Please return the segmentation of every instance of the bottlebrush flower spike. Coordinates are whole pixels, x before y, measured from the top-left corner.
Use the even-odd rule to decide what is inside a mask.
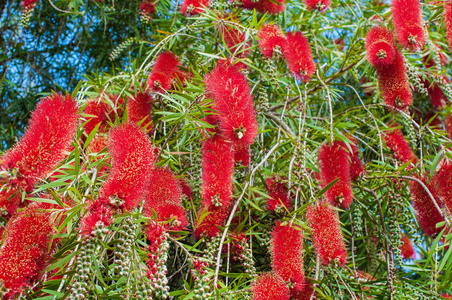
[[[417,158],[411,149],[409,143],[407,142],[400,129],[395,128],[390,131],[387,131],[384,136],[384,140],[389,149],[393,151],[395,156],[400,162],[405,163],[412,161],[413,165],[417,163]],[[397,124],[394,124],[393,127],[397,127]]]
[[[204,12],[204,8],[209,6],[210,4],[210,0],[184,0],[180,10],[181,13],[189,15],[195,15]]]
[[[272,176],[265,179],[267,190],[270,197],[267,201],[267,208],[272,211],[275,211],[280,213],[284,212],[293,208],[291,199],[289,199],[289,192],[286,183],[282,182],[286,178],[283,178],[277,175]]]
[[[395,31],[399,42],[405,49],[416,50],[420,49],[424,46],[426,38],[425,36],[421,12],[421,8],[419,0],[391,0],[391,9]]]
[[[251,289],[253,296],[252,300],[289,300],[290,298],[289,288],[281,277],[274,273],[266,273],[259,276],[252,284]]]
[[[378,79],[382,96],[386,105],[393,108],[404,110],[407,106],[412,104],[412,96],[407,78],[403,55],[398,49],[396,51],[392,65],[379,67],[377,70]]]
[[[87,236],[91,235],[96,229],[101,229],[107,227],[111,224],[113,212],[107,200],[105,199],[98,199],[91,203],[88,208],[88,212],[82,217],[81,222],[80,231],[82,235]]]
[[[38,0],[25,0],[21,3],[24,11],[31,10],[35,7]]]
[[[331,4],[331,0],[304,0],[305,5],[307,6],[309,10],[314,10],[316,9],[320,11],[324,11],[329,8]]]
[[[285,48],[283,50],[284,55],[289,69],[296,78],[307,82],[315,71],[316,70],[308,40],[301,32],[287,32],[287,40]]]
[[[182,230],[188,225],[187,213],[182,205],[182,191],[178,180],[169,168],[155,168],[151,173],[150,182],[146,196],[144,206],[146,216],[152,218],[154,210],[157,215],[157,221],[161,223],[163,222],[170,221],[166,227],[173,230]]]
[[[353,200],[353,195],[350,178],[350,164],[346,146],[342,141],[335,141],[331,144],[324,143],[319,150],[320,179],[322,188],[326,186],[336,179],[339,178],[337,182],[326,191],[325,198],[331,205],[335,205],[339,204],[344,208],[348,208]]]
[[[441,202],[447,207],[449,211],[452,211],[452,161],[447,159],[447,160],[442,161],[438,169],[433,178],[433,182],[437,189],[438,194],[441,198]]]
[[[245,8],[246,9],[251,10],[255,9],[258,12],[262,13],[266,13],[270,15],[275,15],[281,13],[285,10],[286,6],[285,7],[286,0],[259,0],[255,2],[251,0],[244,0],[239,2],[241,2],[241,7]],[[232,1],[233,2],[236,0]]]
[[[250,151],[249,146],[234,146],[233,150],[234,152],[234,161],[237,162],[241,163],[244,166],[248,166],[250,161]]]
[[[302,284],[304,281],[303,258],[302,254],[303,250],[303,236],[302,229],[295,225],[285,224],[278,220],[272,230],[271,236],[272,268],[277,274],[287,282],[291,282],[292,285],[297,284]]]
[[[151,16],[155,11],[155,3],[150,0],[145,0],[141,2],[139,8],[140,17],[146,22],[148,22],[153,19],[152,18]]]
[[[0,192],[0,217],[7,219],[12,216],[20,205],[22,203],[20,203],[22,198],[21,194],[18,188],[16,187],[9,187],[5,184],[5,188],[3,188]],[[1,180],[0,184],[2,184]]]
[[[15,215],[8,223],[5,230],[6,234],[2,242],[3,243],[0,249],[0,282],[3,282],[5,288],[9,291],[7,295],[12,296],[28,285],[37,278],[45,267],[48,260],[48,256],[47,251],[50,241],[51,234],[53,230],[50,221],[50,211],[45,210],[50,207],[48,204],[32,205]]]
[[[272,24],[268,25],[264,25],[261,29],[258,34],[259,40],[259,47],[263,55],[271,60],[273,57],[274,51],[281,53],[284,47],[286,42],[286,38],[284,34],[281,29],[277,25]]]
[[[228,219],[231,209],[231,205],[218,207],[212,206],[208,206],[205,204],[203,204],[198,212],[198,217],[202,215],[205,217],[202,220],[197,226],[195,233],[196,238],[199,239],[204,236],[211,238],[214,237],[220,233],[220,228],[224,226],[227,219]]]
[[[323,265],[328,265],[333,261],[337,261],[340,265],[344,265],[346,261],[347,253],[342,235],[338,216],[331,206],[327,204],[318,204],[314,205],[311,205],[308,209],[306,217],[309,225],[312,229],[312,238],[314,247]]]
[[[358,155],[358,149],[356,139],[353,137],[349,136],[348,138],[353,142],[349,145],[351,149],[351,152],[349,153],[350,157],[350,177],[352,181],[356,181],[363,173],[364,175],[364,168],[362,163]]]
[[[83,111],[85,114],[92,115],[85,118],[89,121],[84,125],[86,134],[89,135],[92,131],[97,125],[97,124],[102,123],[99,127],[98,132],[105,132],[105,128],[107,124],[108,119],[109,107],[107,103],[103,102],[100,98],[95,98],[97,99],[92,99],[88,100],[85,107]]]
[[[444,126],[449,135],[449,136],[452,140],[452,114],[450,114],[445,118],[444,125]]]
[[[443,229],[444,225],[436,229],[436,224],[445,221],[441,214],[436,207],[433,202],[426,190],[422,186],[422,185],[415,181],[410,181],[410,186],[411,198],[416,214],[417,220],[420,226],[427,235],[432,236],[436,235]],[[438,205],[439,205],[439,199],[436,188],[434,186],[433,182],[428,183],[428,177],[422,176],[424,177],[418,178],[428,189]]]
[[[232,26],[232,25],[227,24],[225,25],[220,25],[219,30],[221,33],[225,43],[231,54],[237,57],[242,58],[246,57],[250,51],[250,42],[245,43],[246,36],[245,33]],[[231,21],[238,23],[238,21],[234,19]]]
[[[141,126],[145,127],[152,122],[151,115],[152,105],[153,99],[152,95],[138,91],[136,96],[130,98],[127,104],[128,114],[128,118],[129,122],[137,123],[142,121]],[[148,125],[146,132],[152,132],[152,127]]]
[[[234,168],[234,158],[232,149],[232,145],[219,135],[215,135],[214,137],[206,140],[203,146],[202,169],[202,179],[201,194],[203,199],[202,204],[201,211],[206,210],[211,213],[205,217],[197,230],[197,237],[204,233],[212,238],[219,230],[218,226],[222,226],[224,221],[228,217],[232,194],[232,184]]]
[[[406,259],[414,259],[414,254],[415,254],[412,242],[408,235],[403,235],[401,239],[402,244],[400,247],[401,253],[403,258]]]
[[[216,68],[205,77],[205,82],[207,91],[214,101],[214,107],[218,114],[220,124],[220,128],[225,138],[231,141],[238,146],[245,147],[252,144],[257,134],[258,127],[250,88],[246,78],[235,66],[230,66],[219,63]]]
[[[173,80],[180,66],[180,62],[178,58],[172,52],[168,51],[162,53],[156,58],[155,63],[149,76],[147,80],[147,85],[150,90],[154,92],[160,92],[162,93],[169,89],[170,89]]]
[[[144,130],[135,123],[128,123],[123,125],[119,125],[112,129],[110,133],[108,145],[112,160],[112,169],[106,181],[99,192],[101,198],[107,199],[112,207],[119,207],[129,211],[136,207],[143,197],[150,180],[150,173],[153,167],[155,159],[154,148]]]
[[[377,68],[385,66],[389,66],[393,62],[396,51],[394,39],[393,34],[386,28],[382,26],[378,26],[372,28],[368,33],[366,37],[366,50],[367,58],[371,65]]]
[[[426,83],[428,93],[430,97],[430,101],[433,107],[437,109],[442,109],[447,105],[449,104],[449,101],[438,84],[435,83],[433,84]]]
[[[185,178],[181,177],[179,179],[178,177],[178,182],[181,188],[182,194],[186,196],[189,200],[193,198],[193,192],[191,187]]]
[[[449,43],[449,46],[452,50],[452,4],[450,1],[446,1],[444,4],[444,22],[447,34],[447,38]]]
[[[69,147],[76,130],[78,118],[77,107],[75,101],[68,95],[54,94],[46,97],[39,103],[32,115],[25,133],[18,144],[4,154],[0,159],[4,168],[8,169],[13,173],[9,182],[28,191],[32,189],[34,185],[39,179],[44,177],[54,169],[62,159],[66,157],[66,151]]]

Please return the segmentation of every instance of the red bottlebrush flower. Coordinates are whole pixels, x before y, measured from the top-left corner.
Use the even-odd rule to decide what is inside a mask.
[[[203,204],[207,207],[213,206],[214,207],[229,207],[232,194],[232,183],[234,168],[234,162],[231,144],[219,136],[214,137],[205,141],[203,146],[202,169],[202,179],[201,194],[203,198]]]
[[[268,193],[270,197],[267,201],[267,208],[272,211],[276,211],[283,212],[287,209],[287,210],[291,210],[293,208],[291,199],[289,199],[288,193],[288,189],[285,183],[280,180],[286,179],[278,176],[279,175],[275,175],[265,179],[266,184]]]
[[[274,273],[266,273],[259,276],[252,284],[251,289],[253,296],[252,300],[289,300],[290,298],[289,288],[281,277]]]
[[[438,84],[435,84],[437,83],[431,85],[427,83],[427,90],[429,94],[431,103],[434,108],[441,109],[445,107],[445,106],[449,104],[449,101]]]
[[[149,76],[147,80],[147,85],[150,90],[154,92],[164,92],[170,88],[173,80],[179,68],[180,64],[179,58],[171,52],[167,51],[162,53],[156,58],[155,63]]]
[[[174,83],[179,83],[179,82],[184,86],[188,81],[194,77],[194,74],[188,71],[180,70],[180,69],[176,72],[175,76],[175,80],[176,79]],[[175,86],[173,83],[173,88],[174,90]]]
[[[288,67],[295,77],[307,82],[314,73],[316,69],[311,50],[309,44],[308,39],[300,32],[288,32],[286,45],[283,51]]]
[[[204,7],[208,7],[210,3],[210,0],[184,0],[180,10],[181,13],[186,14],[195,15],[204,12]]]
[[[323,204],[309,206],[306,217],[309,225],[312,229],[312,236],[313,244],[317,254],[319,257],[322,264],[326,266],[333,261],[337,261],[340,265],[344,265],[346,261],[347,253],[342,235],[338,216],[331,206]]]
[[[136,96],[130,98],[127,104],[128,114],[128,118],[129,122],[133,122],[137,123],[142,121],[141,126],[144,127],[148,126],[146,130],[147,132],[151,132],[152,128],[150,124],[152,121],[151,114],[153,98],[150,94],[146,93],[138,92]]]
[[[111,130],[108,146],[112,161],[112,169],[107,180],[103,185],[100,191],[101,198],[107,199],[112,207],[120,207],[128,211],[136,207],[143,197],[150,179],[150,172],[153,167],[155,159],[154,148],[144,130],[135,123],[128,123],[126,124],[117,126]]]
[[[272,254],[272,269],[287,282],[291,282],[293,284],[302,284],[304,281],[303,258],[302,254],[303,250],[303,234],[302,229],[297,226],[288,224],[283,224],[278,220],[272,230],[271,250]]]
[[[396,51],[393,34],[386,28],[382,26],[374,27],[368,32],[366,38],[366,50],[367,58],[371,65],[377,68],[385,66],[389,66],[393,62]]]
[[[450,295],[446,293],[442,293],[442,297],[446,299],[451,299],[451,296]]]
[[[433,178],[433,182],[437,189],[438,195],[441,197],[441,201],[451,212],[452,210],[452,160],[445,160],[441,162],[441,163],[438,169]]]
[[[221,131],[226,139],[232,141],[235,145],[244,147],[252,144],[257,134],[257,124],[250,87],[245,76],[234,66],[229,66],[220,63],[212,72],[205,76],[205,82],[207,91],[214,100],[214,107],[218,113]]]
[[[182,194],[186,196],[188,199],[192,199],[193,198],[193,194],[191,186],[188,183],[186,179],[181,177],[182,178],[178,178],[178,182],[181,188]]]
[[[250,161],[250,150],[248,146],[242,147],[244,146],[234,146],[233,151],[234,149],[234,161],[237,162],[241,162],[243,166],[248,166]]]
[[[411,198],[416,214],[417,220],[420,226],[427,235],[432,236],[436,235],[442,230],[444,226],[436,229],[436,224],[445,220],[432,201],[429,195],[423,187],[416,181],[410,181],[410,186]],[[427,182],[428,178],[424,177],[418,179],[426,186],[439,206],[439,199],[436,188],[434,186],[433,182]]]
[[[276,1],[268,0],[259,0],[256,2],[251,1],[253,0],[244,0],[239,2],[243,3],[242,4],[241,7],[251,10],[255,9],[257,12],[270,14],[271,15],[275,15],[281,13],[285,10],[285,0],[274,0]]]
[[[82,217],[81,222],[80,231],[82,235],[88,236],[92,234],[95,229],[101,229],[107,227],[111,224],[112,216],[112,210],[108,203],[103,199],[99,199],[101,200],[96,200],[90,204],[88,212]]]
[[[224,226],[225,223],[228,218],[230,213],[230,209],[231,205],[218,207],[211,205],[210,206],[203,204],[200,209],[198,213],[198,217],[202,215],[205,216],[200,223],[198,223],[195,231],[195,235],[198,240],[203,236],[212,237],[216,236],[220,231],[220,227]]]
[[[292,298],[295,300],[310,300],[314,293],[314,291],[312,287],[312,284],[308,282],[304,282],[306,283],[299,283],[294,285],[290,290]],[[313,299],[317,299],[315,296]]]
[[[323,11],[329,8],[331,4],[331,0],[304,0],[305,5],[307,6],[309,10],[314,10],[316,9],[320,11]]]
[[[326,143],[322,145],[319,151],[320,176],[322,188],[326,186],[336,179],[339,178],[337,182],[326,191],[325,196],[326,200],[332,205],[337,205],[338,203],[344,208],[348,208],[353,200],[353,195],[350,178],[350,168],[349,157],[346,146],[343,142],[338,141],[334,141],[331,145]]]
[[[104,134],[96,134],[91,141],[87,148],[87,152],[93,154],[98,153],[103,150],[107,147],[107,136]],[[98,170],[98,174],[99,176],[105,174],[109,169],[108,165],[104,165],[99,169]],[[103,153],[104,154],[99,154],[93,159],[93,163],[94,162],[100,159],[104,159],[105,158],[107,154]],[[105,163],[110,164],[111,159],[109,157]]]
[[[15,215],[8,223],[5,230],[6,234],[2,242],[3,243],[0,249],[0,279],[11,296],[18,292],[27,285],[37,278],[45,267],[48,260],[48,255],[47,251],[53,229],[50,220],[50,211],[47,211],[48,205],[44,204],[37,205],[33,204],[21,212]]]
[[[22,197],[20,192],[18,188],[14,187],[9,187],[11,188],[5,188],[0,191],[0,217],[7,219],[12,216],[20,205],[20,204]]]
[[[25,11],[30,10],[34,8],[35,7],[38,0],[25,0],[21,3],[23,7],[24,12]]]
[[[69,147],[76,130],[78,117],[76,102],[68,95],[64,97],[60,94],[55,94],[46,97],[37,105],[36,109],[32,114],[28,127],[24,135],[18,143],[1,157],[2,165],[14,173],[10,179],[10,184],[15,184],[26,190],[31,190],[38,179],[44,177],[56,167],[60,161],[66,157],[66,151]]]
[[[263,55],[271,60],[273,57],[273,53],[276,49],[281,52],[284,47],[286,42],[286,38],[284,34],[281,29],[276,25],[271,24],[269,25],[264,25],[258,34],[259,39],[259,47]]]
[[[84,126],[87,135],[89,135],[96,126],[97,124],[102,123],[99,127],[98,132],[105,132],[105,128],[107,124],[109,108],[108,103],[102,102],[100,98],[92,99],[88,100],[84,109],[84,114],[91,115],[86,117],[88,121]]]
[[[406,259],[414,259],[414,254],[415,254],[413,246],[411,239],[407,235],[403,235],[401,239],[402,243],[402,244],[400,247],[401,253],[403,258]]]
[[[391,9],[393,17],[393,22],[395,30],[399,43],[404,47],[411,50],[416,50],[421,49],[424,45],[426,40],[424,31],[420,5],[419,0],[391,0]]]
[[[152,218],[154,210],[156,214],[158,223],[169,221],[167,228],[175,230],[183,230],[188,223],[187,214],[185,210],[182,206],[182,190],[178,180],[170,169],[166,168],[156,168],[151,173],[150,182],[144,203],[145,215]]]
[[[388,148],[394,152],[394,156],[402,163],[407,163],[411,160],[413,164],[417,164],[417,158],[411,149],[409,144],[403,135],[400,129],[393,129],[385,133],[384,138],[385,143],[388,147]],[[395,123],[393,126],[397,126]]]
[[[450,114],[445,118],[444,122],[444,126],[449,135],[449,136],[452,140],[452,114]]]
[[[223,25],[225,26],[220,26],[220,31],[223,37],[225,43],[227,47],[232,54],[237,57],[242,58],[246,57],[250,51],[250,42],[244,43],[246,38],[245,34],[236,28],[232,26],[228,25]],[[232,21],[239,22],[233,18]]]
[[[146,22],[150,21],[152,19],[151,15],[155,12],[155,7],[156,7],[155,3],[150,0],[143,0],[140,4],[139,9],[140,17]]]
[[[447,38],[449,43],[449,46],[452,50],[452,3],[449,2],[451,1],[447,1],[444,5],[444,22],[447,34]]]
[[[391,65],[383,67],[379,67],[377,70],[378,78],[382,96],[386,105],[403,110],[408,106],[412,104],[412,96],[407,78],[403,55],[400,51],[396,50],[394,59]]]
[[[356,181],[363,173],[364,175],[364,170],[363,165],[360,159],[359,160],[357,144],[355,138],[351,137],[348,138],[352,141],[352,144],[349,144],[351,151],[349,154],[350,156],[350,177],[352,181]]]

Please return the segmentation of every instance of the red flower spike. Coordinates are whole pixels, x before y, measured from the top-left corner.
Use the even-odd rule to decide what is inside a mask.
[[[98,153],[103,150],[107,147],[107,136],[104,134],[96,134],[91,141],[87,148],[87,153],[91,153],[94,154]],[[106,173],[109,169],[108,165],[103,165],[98,171],[98,175],[100,176]],[[98,154],[92,161],[94,162],[98,160],[106,158],[104,157],[108,154],[104,153],[102,154]],[[109,157],[105,163],[110,164],[111,159]]]
[[[35,7],[38,0],[25,0],[21,3],[24,11],[30,10],[34,8]]]
[[[224,226],[229,216],[230,212],[231,205],[218,207],[212,206],[207,206],[203,204],[198,212],[198,216],[201,216],[201,214],[206,214],[201,223],[197,227],[195,231],[195,235],[198,240],[203,236],[206,236],[211,238],[214,237],[220,233],[220,228]]]
[[[66,157],[66,152],[70,145],[76,130],[78,118],[77,107],[75,101],[68,95],[54,94],[46,97],[39,103],[32,115],[25,133],[18,144],[4,154],[0,159],[3,166],[15,173],[10,180],[10,184],[15,184],[28,191],[32,189],[35,183],[40,179],[48,175],[58,164],[62,160]]]
[[[286,6],[285,7],[286,0],[259,0],[256,2],[251,1],[253,0],[244,0],[240,2],[242,3],[241,7],[246,9],[251,10],[255,9],[258,12],[262,13],[266,13],[270,15],[275,15],[281,13],[285,10]]]
[[[366,38],[366,50],[367,58],[371,65],[377,68],[388,66],[393,62],[396,51],[393,34],[386,28],[382,26],[374,27],[368,32]]]
[[[315,71],[316,70],[308,40],[301,32],[287,32],[287,40],[285,48],[283,50],[284,55],[289,69],[296,78],[308,82],[310,78]]]
[[[389,149],[393,151],[395,156],[400,162],[405,163],[412,161],[413,165],[417,163],[417,158],[411,149],[409,144],[403,135],[400,129],[395,129],[386,132],[384,136],[384,140]],[[395,123],[393,126],[397,126]]]
[[[142,19],[146,21],[150,21],[152,19],[151,15],[155,12],[155,7],[156,7],[155,3],[150,0],[143,0],[140,4],[139,8],[139,12]]]
[[[109,138],[108,148],[112,159],[112,169],[107,180],[103,185],[99,193],[101,197],[107,199],[111,206],[121,207],[127,211],[129,211],[136,207],[143,197],[150,180],[150,173],[153,167],[156,156],[154,152],[154,148],[144,130],[135,123],[129,123],[117,126],[111,130]]]
[[[168,51],[162,53],[156,58],[155,63],[149,76],[147,80],[147,85],[150,90],[154,92],[159,92],[163,93],[167,90],[171,88],[172,82],[179,68],[180,62],[178,58],[172,52]]]
[[[304,0],[305,5],[306,5],[309,10],[315,10],[324,11],[329,8],[331,4],[331,0]]]
[[[239,162],[244,166],[248,166],[250,161],[250,150],[248,146],[244,147],[242,146],[234,146],[233,150],[234,152],[234,160],[235,162]]]
[[[251,47],[249,40],[244,46],[243,44],[245,41],[246,35],[242,32],[236,28],[228,24],[220,27],[220,31],[223,37],[225,43],[231,54],[233,54],[235,57],[242,58],[246,57],[250,51],[250,45]],[[233,19],[234,22],[238,22],[237,20]]]
[[[330,264],[333,261],[337,261],[340,265],[344,265],[347,257],[347,253],[342,235],[338,216],[331,206],[327,204],[317,204],[309,207],[306,216],[308,224],[312,229],[312,236],[313,244],[317,254],[319,257],[322,264],[326,266]]]
[[[302,251],[303,253],[303,234],[302,229],[297,226],[288,224],[283,224],[278,220],[272,230],[271,250],[272,254],[272,268],[283,280],[292,284],[302,284],[304,281],[303,258]]]
[[[236,146],[245,147],[252,144],[257,134],[258,127],[250,88],[246,78],[235,66],[229,66],[219,63],[215,69],[205,77],[205,82],[207,91],[214,100],[214,107],[218,113],[220,124],[220,128],[225,138],[233,142]]]
[[[84,113],[93,116],[86,117],[87,120],[89,120],[84,126],[86,134],[89,135],[94,128],[95,128],[97,124],[102,123],[99,127],[98,132],[105,132],[105,128],[107,125],[109,108],[108,104],[104,102],[99,98],[93,99],[88,100],[85,107],[83,111]]]
[[[20,205],[21,203],[22,196],[18,188],[14,187],[9,187],[11,188],[4,188],[4,189],[0,191],[0,217],[7,219],[12,216]]]
[[[336,205],[340,204],[343,208],[348,208],[353,200],[353,194],[351,186],[350,173],[350,167],[349,156],[346,145],[340,141],[334,141],[331,145],[326,143],[322,145],[319,151],[320,177],[322,189],[336,179],[339,178],[337,182],[326,191],[325,198],[331,205]]]
[[[449,44],[450,49],[452,49],[452,3],[449,1],[447,1],[444,5],[444,22],[447,34],[447,37]]]
[[[414,254],[415,254],[412,242],[408,235],[403,235],[401,239],[402,243],[402,244],[400,247],[401,253],[403,258],[406,259],[414,259]]]
[[[290,290],[291,296],[294,300],[311,300],[311,296],[312,297],[315,292],[313,288],[312,289],[312,284],[308,282],[304,282],[306,283],[299,283],[294,285]],[[313,300],[317,299],[316,297],[312,298]]]
[[[444,122],[444,126],[449,135],[449,136],[452,140],[452,114],[450,114],[445,118]]]
[[[349,144],[351,151],[348,149],[350,157],[350,177],[352,181],[356,181],[363,173],[364,175],[364,168],[362,163],[358,155],[358,150],[357,143],[354,137],[349,136],[348,138],[352,141],[352,144]]]
[[[226,141],[220,136],[215,136],[214,138],[206,140],[203,145],[202,168],[202,180],[201,193],[203,200],[203,205],[207,207],[213,206],[216,207],[227,207],[231,204],[232,190],[232,183],[234,168],[234,162],[231,144]]]
[[[253,300],[290,300],[289,288],[281,277],[274,273],[266,273],[259,276],[252,284],[251,289],[253,296]]]
[[[438,194],[441,198],[441,202],[446,206],[449,211],[452,211],[452,160],[444,160],[440,165],[438,169],[433,178],[433,182],[437,189]]]
[[[193,197],[193,194],[191,186],[190,186],[185,178],[181,177],[182,178],[178,178],[178,182],[181,188],[182,194],[185,195],[190,201]]]
[[[96,200],[90,204],[88,212],[82,217],[81,222],[80,231],[82,235],[87,236],[91,235],[96,228],[100,228],[107,227],[111,224],[112,218],[112,210],[108,202],[104,199],[99,199],[101,200]]]
[[[204,12],[204,8],[209,6],[210,4],[210,0],[184,0],[181,7],[180,11],[182,14],[191,15],[195,15],[200,14]]]
[[[48,262],[47,250],[51,239],[51,234],[53,230],[50,221],[50,211],[46,211],[48,204],[31,205],[16,215],[8,222],[5,230],[6,234],[0,249],[0,280],[9,291],[9,295],[12,296],[20,291],[34,280],[38,278]]]
[[[286,43],[286,38],[284,34],[281,29],[276,25],[270,24],[272,25],[264,25],[258,34],[259,40],[259,47],[263,55],[268,58],[272,60],[274,50],[276,49],[281,52],[284,47]]]
[[[403,54],[397,49],[392,64],[388,66],[377,68],[377,74],[382,96],[386,105],[393,108],[404,110],[407,106],[412,104],[412,96],[407,77]]]
[[[182,230],[188,225],[187,213],[182,205],[182,190],[178,180],[170,169],[166,168],[156,168],[151,172],[150,183],[146,196],[144,206],[146,216],[152,218],[155,211],[158,223],[169,221],[168,225],[164,227],[174,230]]]
[[[431,103],[434,108],[438,109],[442,109],[449,104],[449,101],[438,84],[435,83],[431,85],[427,83],[427,90],[429,94]]]
[[[424,46],[426,38],[425,37],[421,12],[421,8],[419,0],[391,0],[391,9],[395,31],[399,42],[404,48],[412,50],[419,50]]]
[[[270,197],[267,201],[267,207],[270,211],[281,210],[281,211],[292,210],[293,206],[292,207],[292,202],[288,195],[289,193],[286,183],[282,182],[281,180],[286,178],[282,178],[277,175],[274,175],[265,179],[266,184],[268,193]]]
[[[136,96],[130,98],[127,104],[128,114],[128,118],[129,122],[133,122],[137,123],[142,121],[141,127],[147,127],[146,132],[152,132],[152,127],[149,125],[152,121],[151,114],[153,98],[152,95],[138,91]]]
[[[436,229],[436,224],[444,221],[444,219],[434,204],[426,191],[418,182],[414,181],[410,181],[410,186],[411,198],[416,214],[417,220],[420,226],[426,234],[430,236],[434,236],[439,233],[443,229],[444,225]],[[439,206],[439,199],[436,188],[434,186],[433,182],[428,183],[428,177],[422,177],[418,178],[428,189]]]

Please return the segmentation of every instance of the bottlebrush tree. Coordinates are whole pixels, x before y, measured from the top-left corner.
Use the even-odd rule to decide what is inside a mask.
[[[0,299],[252,299],[256,300],[371,299],[448,299],[452,293],[451,203],[452,175],[452,89],[449,83],[451,45],[452,1],[383,0],[331,1],[240,0],[124,1],[97,0],[93,1],[23,1],[23,21],[31,28],[49,20],[39,14],[52,8],[85,24],[88,32],[92,23],[107,27],[125,16],[136,20],[116,30],[127,41],[110,48],[112,63],[102,60],[103,72],[87,74],[73,90],[61,93],[51,91],[39,101],[22,136],[0,158]]]

